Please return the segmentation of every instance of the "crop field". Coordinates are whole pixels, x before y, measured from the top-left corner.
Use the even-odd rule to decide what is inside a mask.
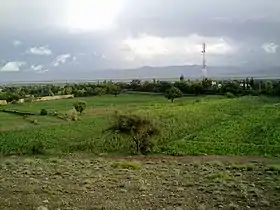
[[[19,154],[28,154],[36,144],[40,144],[46,154],[64,154],[76,152],[88,152],[94,154],[120,154],[127,155],[132,153],[132,142],[128,137],[110,133],[105,131],[111,124],[115,113],[128,113],[147,116],[155,121],[160,130],[160,134],[153,139],[155,146],[152,152],[156,154],[179,155],[243,155],[280,156],[280,98],[255,97],[249,96],[229,99],[222,96],[212,96],[186,97],[178,99],[173,103],[159,95],[129,94],[124,94],[117,97],[112,96],[90,97],[10,105],[6,106],[5,109],[17,110],[38,113],[43,109],[56,112],[62,115],[72,110],[74,101],[82,100],[87,102],[87,108],[77,121],[69,121],[52,116],[41,116],[23,117],[7,113],[0,113],[0,153],[4,155]]]

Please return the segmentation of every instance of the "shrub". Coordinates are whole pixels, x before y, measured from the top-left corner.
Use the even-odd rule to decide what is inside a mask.
[[[32,141],[30,147],[30,152],[32,155],[36,155],[43,154],[45,150],[45,148],[42,142],[38,140],[34,140],[36,141]]]
[[[98,96],[102,96],[102,95],[106,94],[106,90],[104,88],[100,87],[96,87],[96,89],[95,87],[93,91],[94,95]]]
[[[41,116],[45,116],[48,115],[48,111],[45,109],[41,109],[40,114]]]
[[[173,86],[174,87],[172,87],[166,91],[165,96],[165,97],[173,102],[174,102],[175,97],[176,98],[178,98],[182,97],[182,93],[181,90]]]
[[[58,116],[58,112],[54,110],[53,110],[47,114],[51,115],[49,116],[56,116],[54,117]]]
[[[73,121],[77,121],[79,118],[77,111],[75,109],[71,109],[73,110],[70,110],[66,113],[65,114],[64,120],[65,118]]]
[[[38,120],[36,119],[31,119],[30,123],[31,122],[33,124],[37,125],[38,124]]]
[[[74,106],[74,107],[77,112],[81,113],[86,109],[87,105],[88,104],[84,101],[79,101],[75,103]]]
[[[235,98],[235,95],[232,93],[230,92],[228,92],[224,95],[228,98]]]
[[[152,150],[153,144],[151,140],[151,137],[158,134],[159,132],[158,128],[148,119],[145,119],[139,116],[133,115],[118,115],[114,124],[108,130],[119,133],[129,135],[133,141],[135,145],[136,152],[139,153],[146,154]]]

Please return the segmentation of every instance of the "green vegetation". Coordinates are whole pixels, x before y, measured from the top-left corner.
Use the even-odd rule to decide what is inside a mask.
[[[84,101],[79,101],[75,103],[74,106],[75,110],[80,113],[84,112],[85,108],[86,110],[87,103]]]
[[[182,97],[182,93],[181,90],[175,87],[172,87],[166,91],[165,96],[165,97],[173,102],[174,102],[174,99]]]
[[[33,141],[40,140],[44,146],[44,154],[63,154],[83,151],[98,154],[104,153],[109,154],[135,154],[135,145],[130,135],[122,135],[121,133],[105,132],[114,122],[114,114],[117,110],[121,115],[135,115],[145,119],[153,119],[156,123],[160,134],[152,136],[151,140],[153,146],[150,152],[156,154],[181,155],[246,155],[279,156],[280,152],[280,133],[279,129],[280,123],[279,98],[260,97],[249,96],[230,98],[222,96],[208,96],[186,97],[179,98],[173,103],[168,102],[162,95],[128,94],[122,94],[117,97],[110,95],[105,95],[101,97],[86,97],[82,98],[7,105],[5,109],[39,113],[34,116],[23,116],[0,112],[0,153],[5,155],[16,154],[30,154]],[[73,108],[73,104],[79,100],[87,102],[87,108],[80,117]],[[38,115],[42,109],[46,109],[50,113],[56,113],[45,116]],[[30,123],[32,120],[37,123]]]
[[[280,83],[277,79],[272,81],[266,80],[254,80],[254,78],[249,78],[237,80],[219,80],[213,81],[209,78],[205,78],[201,80],[192,81],[187,80],[182,74],[178,81],[169,82],[167,81],[161,81],[154,79],[151,81],[146,81],[144,82],[138,79],[133,80],[129,83],[106,81],[96,83],[78,84],[54,85],[50,84],[46,85],[14,86],[0,86],[0,100],[5,100],[9,103],[15,103],[30,102],[44,96],[73,95],[76,97],[101,96],[107,94],[111,94],[116,96],[123,92],[132,91],[152,93],[162,94],[166,94],[167,97],[172,100],[181,95],[180,92],[185,95],[222,95],[231,96],[227,93],[231,93],[235,96],[252,95],[259,96],[257,95],[280,96]]]
[[[135,145],[136,151],[138,153],[146,154],[152,150],[153,145],[150,138],[153,136],[157,135],[159,132],[158,128],[153,124],[151,120],[142,118],[142,117],[134,115],[119,115],[121,116],[117,116],[116,122],[108,129],[114,132],[129,135],[133,141]]]
[[[48,111],[45,109],[41,109],[40,115],[44,116],[48,115]]]

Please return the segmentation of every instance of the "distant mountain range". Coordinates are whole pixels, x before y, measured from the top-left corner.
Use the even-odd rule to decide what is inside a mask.
[[[132,69],[127,69],[123,70],[119,69],[111,70],[89,71],[82,71],[78,70],[74,71],[68,71],[66,70],[54,72],[49,72],[42,74],[31,72],[0,72],[0,82],[3,83],[29,82],[52,81],[56,82],[77,81],[81,80],[86,81],[103,80],[107,80],[111,79],[114,80],[118,80],[145,79],[150,79],[154,78],[159,79],[166,79],[179,78],[182,74],[187,80],[187,78],[191,79],[200,78],[204,75],[203,74],[201,66],[197,65],[187,65],[183,66],[175,66],[157,67],[145,66],[140,68]],[[242,78],[246,77],[265,78],[271,78],[280,77],[280,67],[260,68],[247,67],[225,66],[209,66],[208,69],[208,77],[213,78]]]

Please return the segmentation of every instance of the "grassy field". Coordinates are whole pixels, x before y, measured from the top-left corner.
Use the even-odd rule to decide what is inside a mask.
[[[23,117],[13,114],[0,112],[0,210],[14,209],[27,210],[76,209],[95,210],[132,209],[198,210],[219,209],[231,210],[254,209],[275,210],[280,209],[280,158],[267,158],[263,156],[280,157],[280,102],[279,98],[254,97],[226,98],[222,96],[186,97],[176,100],[173,104],[162,96],[139,94],[125,94],[117,97],[111,96],[80,98],[43,102],[9,105],[5,109],[25,111],[39,113],[41,109],[56,111],[61,115],[68,113],[73,109],[74,101],[83,100],[87,102],[87,109],[76,122],[53,116],[39,116]],[[127,156],[133,153],[131,139],[104,131],[111,125],[115,112],[136,114],[149,117],[155,121],[161,132],[153,140],[155,144],[152,156]],[[34,156],[39,149],[42,154]],[[184,156],[182,157],[172,157],[167,155]]]
[[[71,110],[75,101],[82,100],[87,102],[88,108],[78,121],[74,122],[51,117],[34,116],[27,119],[12,114],[0,113],[0,154],[22,154],[29,153],[36,144],[43,145],[46,154],[58,154],[78,152],[89,152],[95,154],[128,154],[132,152],[130,139],[119,135],[103,132],[111,124],[113,115],[117,111],[121,113],[130,113],[148,116],[156,121],[162,133],[153,140],[157,143],[153,152],[157,154],[180,155],[247,155],[280,156],[280,103],[278,98],[255,97],[245,97],[229,99],[222,96],[186,97],[176,100],[172,103],[161,96],[125,94],[117,97],[111,96],[80,98],[43,102],[30,103],[6,106],[5,109],[14,109],[39,113],[42,108],[49,110],[55,110],[61,113],[66,113]]]
[[[214,210],[218,209],[229,210],[257,209],[268,210],[278,210],[280,206],[280,167],[279,163],[271,160],[258,158],[200,157],[155,157],[111,158],[105,157],[101,158],[91,157],[84,155],[74,155],[57,158],[33,158],[13,157],[1,158],[0,163],[0,210],[6,210],[10,209],[17,210],[54,210],[58,209],[65,210],[75,209],[88,210],[137,210],[141,209],[150,210],[156,209],[177,210]]]

